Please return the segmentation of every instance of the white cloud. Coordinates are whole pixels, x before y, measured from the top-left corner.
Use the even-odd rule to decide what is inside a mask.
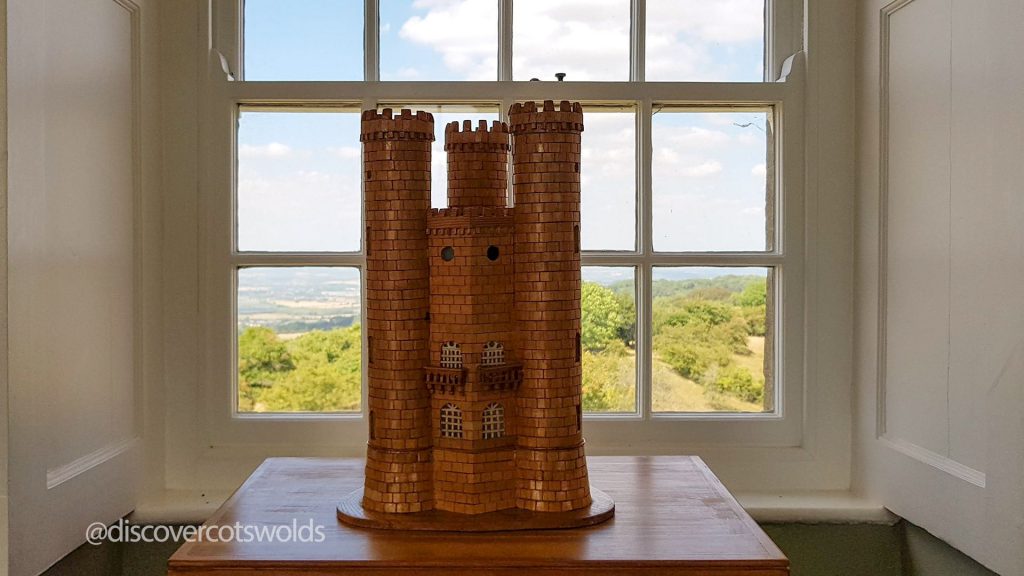
[[[289,156],[293,152],[292,148],[287,145],[276,142],[272,142],[265,145],[252,145],[244,144],[239,147],[238,153],[240,157],[247,158],[276,158]]]
[[[733,44],[758,40],[762,37],[764,28],[764,0],[647,0],[647,29],[649,33],[662,34],[684,33],[703,41],[712,43]]]
[[[513,73],[515,79],[538,78],[551,81],[556,72],[566,72],[568,81],[593,80],[627,80],[629,73],[630,33],[630,0],[516,0],[514,4]],[[750,66],[761,67],[760,63],[746,53],[734,61],[728,53],[740,50],[758,52],[764,25],[764,0],[649,0],[647,11],[647,78],[654,80],[700,80],[709,81],[758,77],[748,72]],[[413,7],[423,12],[404,21],[399,32],[401,39],[438,51],[446,68],[461,79],[494,80],[496,69],[497,33],[497,2],[486,0],[415,0]]]
[[[401,38],[414,43],[425,45],[440,53],[446,68],[468,79],[495,79],[497,42],[497,3],[477,0],[416,0],[414,7],[428,10],[424,16],[414,16],[404,23],[399,32]]]
[[[767,171],[765,163],[760,163],[753,166],[751,170],[751,174],[757,178],[762,179],[767,176]]]
[[[647,4],[646,77],[650,80],[684,80],[721,81],[737,75],[749,77],[746,69],[733,70],[732,62],[716,57],[713,50],[732,49],[754,45],[763,37],[764,17],[764,0],[649,0]]]
[[[736,137],[738,143],[749,146],[756,145],[764,146],[765,140],[766,139],[764,135],[759,133],[757,134],[749,132],[745,132]]]
[[[686,166],[682,167],[678,172],[682,176],[697,178],[707,177],[721,173],[723,169],[722,164],[716,160],[708,160],[699,164]]]
[[[699,151],[711,148],[718,148],[729,143],[730,139],[729,135],[720,131],[691,126],[676,128],[659,128],[666,132],[658,139],[663,139],[675,148],[690,151]]]
[[[514,3],[513,72],[515,79],[538,78],[542,80],[554,80],[554,73],[565,72],[567,81],[604,80],[627,80],[629,73],[629,2],[625,0],[518,0]]]
[[[361,152],[359,148],[351,146],[345,146],[343,147],[328,147],[328,152],[341,159],[346,160],[358,159]]]

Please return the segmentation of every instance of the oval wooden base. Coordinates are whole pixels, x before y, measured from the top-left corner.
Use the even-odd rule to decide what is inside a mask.
[[[382,513],[365,510],[362,505],[363,492],[361,488],[347,495],[337,507],[337,517],[341,522],[360,527],[390,530],[435,531],[450,532],[483,532],[577,528],[594,525],[610,519],[614,514],[614,501],[605,493],[591,486],[592,503],[589,507],[567,512],[536,512],[520,509],[509,509],[480,514],[464,514],[435,510],[416,513]]]

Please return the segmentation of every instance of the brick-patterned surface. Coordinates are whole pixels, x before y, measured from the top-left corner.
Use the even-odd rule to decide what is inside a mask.
[[[367,243],[367,335],[369,339],[369,403],[372,426],[363,506],[373,511],[412,512],[436,509],[472,514],[516,507],[539,512],[558,512],[586,508],[591,502],[581,428],[580,301],[580,142],[584,116],[579,103],[514,104],[508,123],[448,124],[445,131],[449,182],[447,209],[429,209],[430,153],[434,119],[426,113],[363,112]],[[483,437],[483,412],[494,403],[502,407],[505,435],[495,438]],[[441,436],[440,409],[450,404],[461,411],[462,430]],[[493,341],[502,344],[503,364],[481,367],[483,348]],[[441,365],[442,344],[458,342],[463,366]],[[515,208],[507,207],[508,154],[511,139]]]
[[[428,360],[426,316],[429,308],[429,270],[426,246],[426,218],[430,208],[430,161],[434,127],[432,115],[404,110],[394,117],[390,109],[363,112],[361,138],[363,143],[366,240],[366,324],[368,343],[368,405],[373,425],[368,446],[364,506],[378,512],[415,512],[433,509],[430,397],[424,385],[424,366]]]

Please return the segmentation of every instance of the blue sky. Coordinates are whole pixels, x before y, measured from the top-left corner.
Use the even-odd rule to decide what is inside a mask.
[[[358,115],[352,112],[242,112],[239,125],[239,246],[241,250],[320,251],[358,250],[360,224]],[[670,250],[764,250],[765,115],[756,113],[678,113],[662,110],[653,118],[653,188],[655,249]],[[245,72],[247,80],[358,80],[362,78],[363,2],[359,0],[247,0],[245,16]],[[496,79],[497,0],[380,0],[380,71],[382,80]],[[653,80],[760,81],[763,38],[763,0],[648,0],[647,74]],[[513,74],[516,80],[567,72],[567,80],[627,80],[628,70],[628,0],[515,0]],[[583,138],[583,248],[633,250],[635,230],[635,120],[632,112],[599,113],[590,108]],[[439,140],[434,145],[433,205],[444,205],[443,124],[453,119],[496,119],[498,110],[446,111],[436,114]],[[439,111],[408,102],[409,107]]]

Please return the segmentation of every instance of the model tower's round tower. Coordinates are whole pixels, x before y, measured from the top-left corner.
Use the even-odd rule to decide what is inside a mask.
[[[525,377],[518,393],[517,475],[516,498],[518,508],[546,512],[576,510],[592,504],[582,437],[582,375],[580,342],[581,292],[579,226],[580,222],[580,160],[583,117],[580,103],[545,101],[540,109],[533,101],[511,106],[508,123],[513,136],[514,234],[516,253],[514,281],[517,346]]]
[[[369,435],[363,508],[377,512],[413,513],[433,509],[433,497],[430,422],[430,398],[424,386],[424,367],[428,360],[429,271],[426,234],[430,200],[431,143],[434,139],[434,121],[430,113],[405,110],[395,117],[390,109],[363,111],[361,137],[363,142],[366,262],[365,268]]]

